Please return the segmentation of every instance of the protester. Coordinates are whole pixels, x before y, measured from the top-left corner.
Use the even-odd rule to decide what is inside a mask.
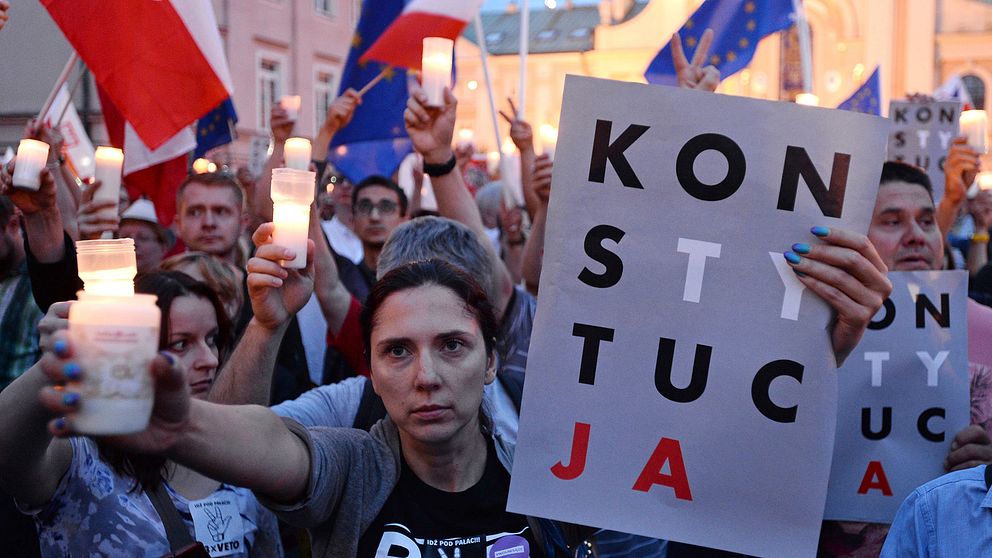
[[[469,277],[441,261],[429,260],[397,268],[381,279],[370,296],[363,320],[374,384],[390,415],[369,432],[337,429],[306,429],[292,421],[283,422],[266,409],[216,405],[190,399],[183,388],[181,370],[156,368],[156,412],[146,434],[123,438],[128,449],[165,452],[209,475],[244,483],[263,496],[286,521],[312,528],[314,556],[369,555],[405,539],[436,539],[479,552],[500,539],[529,546],[533,555],[560,556],[583,540],[577,529],[506,512],[509,449],[493,432],[482,400],[483,386],[494,380],[496,319],[482,289]],[[61,435],[71,432],[72,419],[52,424]],[[59,399],[45,399],[51,411],[69,411]],[[203,435],[190,436],[194,428]]]
[[[119,238],[133,238],[135,249],[138,273],[149,273],[158,268],[165,255],[172,247],[173,240],[170,232],[158,222],[154,205],[150,200],[142,198],[137,200],[120,214]]]
[[[992,467],[985,465],[953,472],[926,483],[910,494],[899,508],[881,552],[881,558],[983,557],[987,555],[992,545],[992,489]]]
[[[31,283],[27,271],[21,229],[21,217],[8,197],[0,196],[0,328],[3,338],[0,342],[0,391],[34,364],[38,357],[38,340],[35,328],[43,316],[31,295]]]
[[[886,162],[883,167],[877,200],[868,235],[889,271],[940,270],[943,263],[943,237],[937,222],[937,213],[932,196],[932,189],[929,177],[922,169],[904,163]],[[992,348],[986,340],[992,338],[992,310],[969,299],[967,304],[968,320],[968,356],[971,402],[971,425],[956,434],[945,462],[945,470],[957,471],[992,461]],[[888,525],[825,521],[821,539],[821,555],[841,557],[878,554],[888,531]],[[819,252],[819,247],[811,247],[811,253]]]
[[[247,258],[238,245],[239,237],[249,220],[244,211],[244,191],[232,176],[223,172],[190,175],[178,187],[176,198],[177,212],[174,223],[178,236],[189,250],[206,252],[242,269]]]
[[[233,498],[241,513],[243,550],[234,556],[282,556],[275,518],[260,506],[250,491],[217,482],[162,458],[122,452],[91,438],[53,439],[44,429],[49,418],[41,405],[57,403],[78,409],[80,395],[63,387],[67,374],[74,379],[87,372],[61,365],[74,354],[64,330],[52,334],[52,348],[39,362],[0,395],[0,416],[5,427],[0,433],[0,483],[37,522],[43,556],[57,557],[86,554],[159,556],[171,553],[163,522],[149,495],[164,488],[190,535],[210,544],[210,535],[194,528],[190,502],[207,498]],[[179,272],[160,272],[137,277],[135,291],[156,295],[162,318],[159,345],[164,354],[154,361],[153,369],[187,372],[176,388],[186,397],[205,398],[223,357],[231,344],[229,323],[217,298],[209,288]],[[120,536],[121,525],[127,525],[127,536]]]
[[[161,262],[160,269],[164,271],[180,271],[205,284],[215,293],[221,302],[230,323],[234,323],[240,315],[244,300],[244,294],[239,271],[230,264],[203,252],[188,251],[171,257]]]

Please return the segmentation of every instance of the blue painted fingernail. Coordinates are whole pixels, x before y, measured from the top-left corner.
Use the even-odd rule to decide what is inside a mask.
[[[71,380],[78,380],[81,374],[81,369],[79,365],[75,362],[71,362],[64,365],[63,370],[66,377]]]
[[[806,277],[806,274],[794,268],[793,269],[794,273],[799,277]]]
[[[59,340],[54,343],[54,351],[57,356],[62,357],[67,355],[68,349],[68,343],[64,340]]]
[[[810,253],[811,249],[810,245],[805,243],[796,243],[792,245],[792,251],[796,253],[805,255]]]
[[[63,403],[64,405],[72,407],[76,406],[79,402],[80,397],[78,393],[73,393],[69,392],[71,393],[66,393],[63,397]]]
[[[789,251],[784,253],[784,257],[790,264],[794,265],[798,265],[801,261],[801,257],[797,254],[791,251]]]
[[[66,431],[66,421],[64,417],[60,417],[54,420],[54,426],[55,430],[60,431]]]
[[[815,226],[810,229],[811,233],[819,237],[826,237],[829,233],[829,228],[822,226]]]

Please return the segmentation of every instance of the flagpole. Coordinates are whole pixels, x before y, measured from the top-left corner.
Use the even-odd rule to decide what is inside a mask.
[[[69,59],[56,81],[54,86],[42,107],[37,119],[40,122],[50,109],[59,89],[67,80],[69,75],[79,58],[77,53],[73,51]]]
[[[804,93],[812,93],[813,78],[812,77],[812,60],[810,31],[802,0],[793,0],[793,4],[796,15],[797,32],[800,46],[800,51],[803,74],[803,89]]]
[[[378,75],[371,80],[363,87],[357,92],[357,96],[361,98],[365,94],[378,83],[384,78],[387,72],[388,66],[385,66],[382,70]]]
[[[485,34],[480,15],[477,11],[474,20],[475,32],[479,46],[484,80],[486,85],[489,103],[494,136],[496,141],[496,150],[499,155],[501,173],[505,171],[504,160],[502,150],[502,139],[500,133],[493,87],[490,76],[488,62],[488,51],[485,41]],[[512,193],[504,180],[504,185],[502,189],[502,196],[508,207],[513,207],[517,205],[516,201]]]
[[[58,128],[62,121],[69,107],[72,103],[72,99],[83,77],[83,71],[79,71],[68,91],[68,99],[61,112],[57,120],[52,125],[53,128]]]
[[[518,108],[517,118],[521,119],[525,119],[526,89],[526,81],[527,59],[529,51],[529,24],[530,4],[529,0],[521,0],[522,5],[521,13],[519,51],[520,74],[519,79]]]

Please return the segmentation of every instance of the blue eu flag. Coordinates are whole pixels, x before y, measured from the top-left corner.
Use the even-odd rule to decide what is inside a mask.
[[[707,0],[689,18],[678,32],[690,59],[704,31],[708,28],[714,29],[714,38],[707,63],[716,67],[724,78],[744,68],[750,61],[760,40],[769,34],[786,29],[793,24],[793,0]],[[673,64],[670,44],[666,44],[649,65],[644,75],[649,84],[677,85],[676,71]]]
[[[846,100],[836,108],[850,111],[880,116],[880,88],[879,67],[876,68],[865,83]]]
[[[391,68],[377,62],[358,62],[361,56],[400,14],[404,6],[403,0],[365,0],[341,81],[341,94],[350,87],[358,91],[385,69],[385,77],[365,94],[349,125],[336,133],[328,151],[328,161],[352,181],[357,182],[371,174],[391,175],[413,147],[406,134],[403,117],[408,95],[406,70],[399,68]]]
[[[195,158],[203,157],[209,150],[232,142],[234,137],[234,130],[238,119],[231,98],[229,97],[197,121],[196,132],[196,138],[197,144],[193,154]]]

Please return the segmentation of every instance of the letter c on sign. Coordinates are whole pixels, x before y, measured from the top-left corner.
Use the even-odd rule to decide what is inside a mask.
[[[766,417],[776,422],[783,423],[795,423],[798,406],[781,407],[772,402],[769,392],[772,381],[779,377],[786,376],[794,378],[797,382],[801,383],[804,369],[803,365],[791,360],[776,360],[765,365],[757,372],[752,383],[752,400],[757,410]]]

